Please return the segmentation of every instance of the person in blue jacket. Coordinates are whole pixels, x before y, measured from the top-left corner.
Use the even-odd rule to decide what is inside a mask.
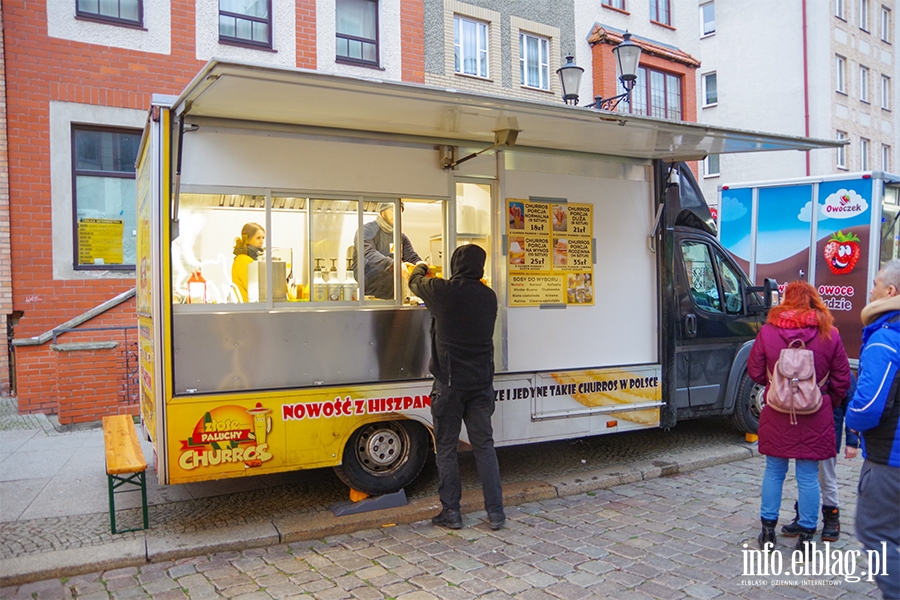
[[[881,554],[885,563],[875,576],[876,582],[884,598],[900,599],[900,425],[900,378],[897,371],[900,366],[900,260],[892,260],[885,264],[875,278],[869,304],[862,310],[863,334],[857,387],[846,411],[846,426],[861,434],[864,463],[860,473],[856,519],[856,534],[864,548]]]

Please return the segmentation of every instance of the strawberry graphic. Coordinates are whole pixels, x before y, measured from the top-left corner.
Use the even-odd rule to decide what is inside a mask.
[[[824,249],[824,256],[829,268],[833,274],[838,275],[848,274],[852,271],[859,259],[861,251],[859,243],[859,238],[851,232],[845,233],[838,230],[829,240]]]
[[[845,194],[843,194],[840,198],[840,203],[841,205],[845,205],[849,203],[850,199],[849,195]]]

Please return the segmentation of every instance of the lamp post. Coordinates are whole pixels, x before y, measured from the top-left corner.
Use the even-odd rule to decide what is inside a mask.
[[[623,41],[612,49],[616,61],[619,80],[626,91],[622,94],[604,99],[599,96],[595,97],[595,101],[585,107],[601,110],[615,110],[620,102],[624,99],[630,104],[630,94],[636,83],[641,51],[641,47],[631,41],[631,34],[626,31],[623,35]],[[584,69],[576,65],[573,56],[568,55],[566,64],[557,70],[563,90],[564,103],[578,105],[578,89]]]

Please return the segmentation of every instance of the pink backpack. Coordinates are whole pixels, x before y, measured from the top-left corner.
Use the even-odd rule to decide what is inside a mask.
[[[766,405],[779,412],[790,414],[790,421],[792,425],[797,423],[796,415],[812,414],[818,411],[822,403],[822,396],[820,388],[826,381],[830,372],[825,375],[821,381],[817,382],[815,375],[814,355],[812,351],[805,348],[805,343],[798,339],[791,342],[789,346],[782,349],[773,374],[768,372],[769,388],[766,394]]]

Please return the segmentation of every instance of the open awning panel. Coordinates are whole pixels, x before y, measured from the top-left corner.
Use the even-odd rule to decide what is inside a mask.
[[[515,117],[520,131],[515,146],[603,154],[645,159],[694,160],[713,154],[784,150],[805,150],[839,147],[842,142],[722,128],[699,124],[630,115],[557,104],[535,102],[397,82],[322,73],[315,71],[211,60],[180,95],[174,107],[179,114],[273,124],[296,125],[417,137],[448,144],[472,143],[492,145],[495,131],[504,118]]]

